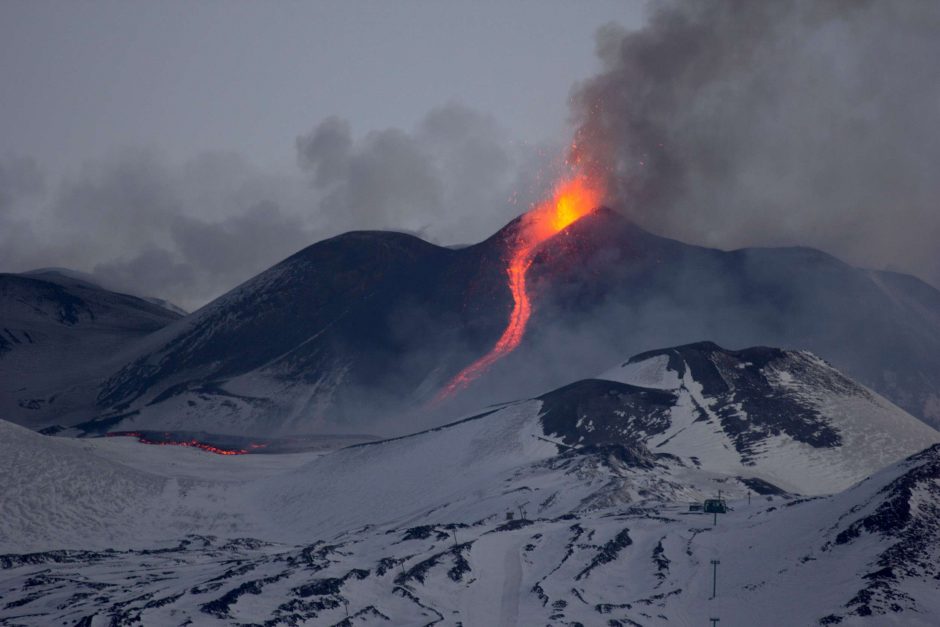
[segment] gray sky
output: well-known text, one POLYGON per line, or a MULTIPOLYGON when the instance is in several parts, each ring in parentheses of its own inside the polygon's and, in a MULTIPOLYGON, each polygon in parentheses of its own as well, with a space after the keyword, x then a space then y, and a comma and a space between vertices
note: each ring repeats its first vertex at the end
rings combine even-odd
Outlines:
POLYGON ((597 44, 605 69, 581 84, 573 101, 583 159, 608 181, 608 201, 650 229, 683 240, 719 247, 798 245, 820 248, 856 265, 912 273, 940 287, 940 177, 936 175, 940 160, 940 3, 935 0, 773 0, 661 0, 641 30, 604 27, 597 44))
POLYGON ((60 265, 91 273, 106 285, 168 298, 193 309, 311 242, 353 228, 409 230, 438 243, 469 243, 486 237, 543 195, 575 132, 587 163, 608 180, 608 202, 654 232, 708 246, 810 245, 862 266, 908 271, 939 286, 940 185, 940 4, 933 0, 777 0, 769 2, 734 0, 439 2, 55 2, 7 0, 0 10, 0 271, 60 265))
POLYGON ((185 159, 204 151, 236 151, 267 171, 293 168, 295 137, 328 115, 343 115, 358 132, 391 127, 412 128, 431 107, 453 101, 493 115, 518 140, 537 141, 561 137, 565 130, 567 96, 573 82, 596 72, 593 35, 598 26, 613 19, 631 25, 640 22, 640 3, 627 1, 337 2, 248 2, 222 1, 59 2, 11 0, 0 4, 0 129, 4 151, 32 156, 53 172, 74 171, 83 161, 105 157, 117 146, 142 144, 160 147, 171 159, 185 159))
POLYGON ((0 7, 0 271, 19 271, 41 266, 64 266, 92 273, 109 286, 152 292, 192 309, 316 239, 350 228, 410 229, 440 243, 480 239, 522 210, 541 190, 543 176, 570 137, 567 100, 573 84, 601 68, 594 54, 594 31, 608 21, 637 26, 643 18, 639 1, 399 2, 54 2, 10 0, 0 7), (332 125, 344 128, 351 148, 340 156, 302 142, 332 125), (345 163, 341 183, 317 181, 318 162, 345 163))

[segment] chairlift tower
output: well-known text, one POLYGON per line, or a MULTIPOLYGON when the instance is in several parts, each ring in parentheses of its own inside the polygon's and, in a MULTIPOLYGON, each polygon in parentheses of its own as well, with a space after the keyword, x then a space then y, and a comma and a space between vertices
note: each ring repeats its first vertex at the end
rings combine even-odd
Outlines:
POLYGON ((721 561, 713 558, 710 562, 713 567, 713 589, 711 599, 715 599, 717 596, 717 568, 721 561))

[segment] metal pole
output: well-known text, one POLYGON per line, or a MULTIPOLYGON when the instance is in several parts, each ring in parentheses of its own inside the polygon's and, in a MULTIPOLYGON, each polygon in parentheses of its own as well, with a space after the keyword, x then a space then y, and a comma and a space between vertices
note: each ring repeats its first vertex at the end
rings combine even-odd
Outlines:
POLYGON ((711 599, 715 599, 717 595, 717 567, 720 561, 712 558, 711 563, 713 566, 713 591, 711 599))
POLYGON ((717 625, 720 621, 720 619, 718 618, 711 618, 708 620, 710 620, 712 624, 711 627, 717 627, 717 625))

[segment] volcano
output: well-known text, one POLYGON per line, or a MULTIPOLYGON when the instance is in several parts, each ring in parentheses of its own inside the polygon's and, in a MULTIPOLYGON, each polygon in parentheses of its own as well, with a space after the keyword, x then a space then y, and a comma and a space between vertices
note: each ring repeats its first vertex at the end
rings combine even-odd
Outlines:
POLYGON ((441 402, 469 386, 499 360, 518 348, 523 339, 533 306, 527 287, 527 276, 532 263, 542 248, 571 225, 596 210, 600 192, 592 188, 586 178, 576 178, 559 184, 553 197, 522 217, 512 241, 508 242, 510 250, 506 267, 509 288, 513 299, 513 308, 505 329, 493 348, 485 355, 475 361, 455 375, 438 393, 436 401, 441 402))
MULTIPOLYGON (((601 208, 564 227, 532 255, 527 271, 527 291, 532 307, 525 334, 516 347, 453 397, 435 416, 420 419, 420 412, 463 368, 488 354, 506 330, 515 305, 505 271, 523 222, 518 218, 482 243, 460 248, 439 247, 412 235, 390 232, 352 232, 313 244, 198 310, 126 344, 123 365, 100 377, 96 400, 62 424, 78 433, 151 430, 202 431, 234 435, 368 432, 388 435, 442 422, 449 416, 492 402, 533 395, 577 378, 590 377, 625 354, 708 339, 726 346, 768 345, 810 350, 920 418, 940 425, 940 374, 940 342, 940 292, 910 276, 856 268, 822 252, 805 248, 758 248, 724 251, 693 246, 651 234, 609 208, 601 208)), ((13 409, 11 419, 26 423, 28 412, 13 409)))

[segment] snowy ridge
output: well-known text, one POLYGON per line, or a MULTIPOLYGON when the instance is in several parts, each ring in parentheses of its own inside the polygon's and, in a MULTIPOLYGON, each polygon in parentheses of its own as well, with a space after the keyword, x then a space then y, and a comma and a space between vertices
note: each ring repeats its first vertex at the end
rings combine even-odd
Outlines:
MULTIPOLYGON (((398 436, 400 432, 367 422, 376 416, 417 411, 455 373, 495 343, 513 304, 505 280, 503 244, 517 226, 511 223, 482 243, 456 249, 438 247, 409 235, 387 232, 355 232, 318 242, 265 271, 196 312, 148 336, 123 343, 120 357, 95 374, 95 390, 83 392, 59 423, 83 433, 99 433, 110 429, 190 429, 237 435, 364 430, 398 436)), ((707 336, 727 345, 784 345, 809 349, 929 424, 940 424, 940 331, 940 292, 908 276, 856 269, 816 250, 788 248, 721 251, 689 246, 645 232, 616 212, 603 208, 578 222, 533 261, 531 282, 538 301, 525 342, 514 358, 497 365, 471 394, 454 400, 448 414, 472 411, 477 405, 537 394, 572 379, 592 376, 611 361, 655 341, 667 345, 707 336), (573 328, 583 335, 560 351, 551 339, 573 328)), ((23 425, 38 426, 36 410, 14 406, 6 415, 23 425)), ((47 401, 51 394, 23 399, 25 403, 47 401)), ((432 415, 423 424, 439 424, 446 416, 432 415)), ((72 376, 71 368, 60 368, 59 376, 72 376)))
POLYGON ((27 274, 0 274, 0 416, 37 428, 86 418, 88 409, 94 402, 96 388, 102 377, 121 363, 134 343, 178 319, 179 315, 136 297, 109 291, 91 283, 56 272, 27 274))
POLYGON ((43 436, 0 419, 0 458, 4 467, 0 475, 0 497, 4 506, 0 521, 0 551, 24 551, 79 547, 89 549, 122 548, 139 544, 142 538, 151 540, 175 538, 188 533, 262 533, 262 529, 248 527, 244 520, 247 506, 242 503, 243 485, 273 471, 278 472, 317 455, 246 456, 234 463, 222 457, 178 447, 158 447, 139 444, 127 438, 78 439, 43 436))
POLYGON ((668 426, 643 435, 642 441, 652 450, 701 460, 702 468, 721 473, 751 475, 774 483, 785 490, 805 494, 826 494, 842 490, 877 470, 940 440, 940 434, 878 395, 852 381, 812 353, 762 348, 729 351, 711 343, 699 343, 639 355, 602 375, 600 379, 672 392, 676 397, 667 417, 668 426))
POLYGON ((401 624, 694 625, 705 612, 729 624, 760 624, 933 625, 940 613, 937 589, 940 537, 940 444, 881 469, 877 464, 905 448, 940 440, 929 428, 807 353, 762 348, 731 351, 704 342, 641 355, 601 379, 579 381, 536 398, 500 406, 452 424, 411 435, 322 453, 222 457, 186 448, 141 445, 127 438, 73 439, 47 437, 0 421, 0 497, 17 505, 0 516, 0 622, 19 625, 163 623, 301 625, 401 624), (688 509, 720 490, 732 509, 714 519, 688 509), (831 496, 800 499, 781 490, 817 494, 820 484, 849 488, 831 496), (711 559, 720 559, 718 598, 711 601, 711 559), (871 477, 851 486, 847 483, 857 472, 871 477))
POLYGON ((180 477, 155 461, 170 456, 201 460, 201 453, 143 447, 144 458, 154 464, 141 466, 122 453, 135 444, 116 440, 47 438, 1 422, 7 437, 0 440, 3 458, 12 460, 1 494, 15 494, 23 516, 0 520, 9 543, 48 547, 51 538, 74 538, 106 547, 120 536, 148 535, 139 528, 172 528, 189 533, 263 533, 265 538, 289 543, 373 524, 406 525, 415 520, 447 522, 501 516, 525 503, 530 511, 548 517, 619 505, 699 500, 712 494, 718 479, 729 497, 745 497, 749 490, 815 494, 836 492, 928 444, 940 441, 940 434, 846 378, 816 358, 806 353, 726 351, 713 345, 693 345, 668 350, 684 358, 663 369, 661 355, 641 356, 628 362, 631 373, 650 360, 660 374, 661 388, 645 388, 601 379, 578 382, 532 400, 510 404, 447 426, 405 437, 348 448, 325 455, 269 456, 304 465, 266 479, 253 476, 254 455, 241 460, 209 459, 216 466, 241 470, 217 482, 209 470, 180 477), (76 512, 77 521, 55 517, 35 525, 26 512, 64 509, 76 512), (108 503, 132 498, 141 501, 114 520, 108 503), (88 495, 65 504, 41 500, 62 490, 88 495), (785 423, 777 414, 763 415, 762 408, 778 411, 784 401, 797 404, 785 423), (779 397, 768 406, 766 385, 779 391, 779 397), (104 538, 80 519, 97 520, 104 538), (109 487, 110 475, 133 485, 109 487), (46 459, 39 474, 30 469, 36 459, 46 459), (719 390, 722 374, 736 387, 719 390), (204 527, 204 517, 220 522, 204 527), (663 389, 672 378, 679 387, 663 389), (135 511, 156 513, 137 518, 135 511), (330 504, 311 511, 311 504, 330 504), (765 358, 758 368, 755 354, 765 358))
POLYGON ((583 624, 694 625, 704 612, 729 624, 796 625, 933 625, 940 611, 936 589, 940 520, 937 504, 940 448, 935 446, 834 497, 796 502, 732 501, 733 510, 718 521, 668 505, 648 509, 612 508, 559 517, 532 515, 430 524, 368 526, 294 546, 251 539, 196 536, 127 551, 60 551, 0 556, 0 583, 6 591, 0 619, 17 624, 44 624, 51 620, 88 624, 140 621, 148 625, 189 619, 200 624, 262 623, 277 624, 373 624, 422 625, 437 622, 468 625, 583 624), (712 599, 711 559, 721 560, 716 598, 712 599))
MULTIPOLYGON (((351 375, 354 366, 371 373, 377 354, 391 360, 399 348, 373 330, 386 327, 396 305, 390 288, 402 275, 413 276, 418 259, 433 269, 451 261, 456 253, 401 233, 353 232, 314 244, 251 279, 178 322, 136 345, 134 356, 102 382, 97 400, 102 424, 117 424, 112 418, 122 416, 119 429, 195 429, 242 435, 275 431, 301 433, 347 431, 349 426, 336 418, 336 390, 358 385, 351 375), (361 346, 364 334, 377 344, 361 346)), ((83 426, 91 431, 102 430, 92 424, 83 426)))

